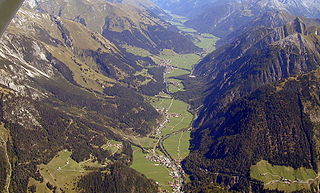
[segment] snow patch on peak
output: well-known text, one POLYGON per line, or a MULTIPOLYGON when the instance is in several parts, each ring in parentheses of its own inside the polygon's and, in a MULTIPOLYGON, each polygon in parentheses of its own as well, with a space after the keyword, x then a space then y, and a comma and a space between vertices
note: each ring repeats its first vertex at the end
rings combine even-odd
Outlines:
POLYGON ((33 9, 37 7, 39 3, 38 0, 26 0, 24 5, 28 7, 33 9))

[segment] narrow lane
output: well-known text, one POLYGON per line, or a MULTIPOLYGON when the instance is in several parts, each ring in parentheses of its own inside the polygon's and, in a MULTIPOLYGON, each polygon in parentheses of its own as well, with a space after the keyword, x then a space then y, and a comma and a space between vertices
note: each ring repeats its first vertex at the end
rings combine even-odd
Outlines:
POLYGON ((158 134, 160 137, 158 141, 155 145, 153 149, 153 155, 156 157, 160 158, 162 156, 156 154, 156 148, 158 148, 164 155, 167 163, 161 163, 167 166, 171 171, 171 175, 173 178, 173 185, 172 183, 173 191, 175 193, 183 193, 183 189, 185 178, 186 177, 181 165, 180 161, 174 159, 170 154, 166 148, 164 144, 165 140, 172 136, 178 135, 188 130, 188 128, 184 128, 179 130, 174 129, 176 128, 180 125, 185 118, 183 116, 181 119, 179 123, 172 127, 173 132, 170 133, 165 135, 161 135, 161 131, 169 121, 170 119, 169 111, 172 107, 175 99, 174 98, 170 93, 169 90, 169 85, 166 76, 167 71, 165 69, 164 77, 165 77, 164 81, 167 87, 166 89, 172 99, 171 100, 170 105, 169 105, 166 110, 168 112, 164 114, 165 118, 163 123, 159 124, 158 130, 158 134))

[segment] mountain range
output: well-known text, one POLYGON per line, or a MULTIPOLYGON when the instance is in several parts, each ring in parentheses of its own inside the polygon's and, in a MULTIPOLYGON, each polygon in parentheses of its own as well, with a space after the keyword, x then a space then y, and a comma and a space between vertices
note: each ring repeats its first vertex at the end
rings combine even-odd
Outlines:
POLYGON ((264 192, 264 186, 252 178, 252 166, 263 160, 278 166, 286 165, 295 168, 306 167, 318 171, 317 132, 317 104, 313 108, 308 105, 317 103, 318 91, 312 90, 319 88, 316 79, 319 67, 320 54, 319 45, 319 20, 293 16, 285 12, 267 12, 268 17, 261 17, 249 23, 239 36, 232 36, 232 43, 227 43, 206 57, 195 67, 194 75, 202 78, 207 87, 203 103, 194 126, 198 128, 192 133, 191 154, 185 159, 184 166, 187 172, 192 175, 191 192, 210 189, 210 184, 219 183, 228 186, 230 190, 242 192, 264 192), (287 24, 281 26, 282 22, 287 24))
MULTIPOLYGON (((149 103, 145 102, 143 95, 154 95, 165 88, 163 81, 163 68, 155 65, 151 59, 141 57, 128 53, 123 49, 104 37, 99 33, 78 22, 45 13, 41 13, 27 8, 22 8, 18 13, 2 38, 0 55, 1 65, 1 123, 1 154, 0 158, 2 167, 0 189, 6 191, 6 182, 10 182, 10 192, 27 192, 28 188, 32 190, 34 186, 29 184, 31 179, 36 183, 47 183, 50 188, 59 188, 59 192, 71 191, 63 187, 51 184, 39 174, 39 165, 46 163, 52 159, 59 152, 66 149, 72 150, 71 159, 81 162, 92 158, 103 167, 107 160, 111 160, 115 165, 109 169, 114 172, 103 177, 116 178, 116 182, 132 184, 124 191, 148 192, 157 190, 156 184, 137 172, 129 168, 132 157, 130 142, 123 135, 145 135, 153 129, 160 118, 159 114, 149 103), (106 140, 116 140, 124 143, 122 150, 116 154, 102 148, 106 140), (126 173, 125 177, 117 175, 119 171, 126 173), (125 178, 131 175, 130 179, 125 178)), ((87 181, 103 174, 97 174, 85 177, 85 181, 75 188, 88 188, 87 181)))
POLYGON ((33 192, 146 193, 157 192, 224 193, 244 192, 265 193, 276 192, 315 193, 320 191, 319 169, 320 153, 319 112, 320 98, 320 0, 153 0, 76 0, 64 1, 26 0, 0 40, 0 192, 33 192), (195 122, 176 131, 174 129, 193 117, 195 122), (174 180, 170 183, 154 180, 163 175, 174 180), (133 167, 136 158, 142 161, 141 171, 133 167), (155 169, 150 176, 144 173, 150 165, 155 169), (196 65, 192 66, 192 59, 202 57, 196 65), (156 134, 168 128, 170 132, 160 135, 156 134), (171 154, 176 146, 178 159, 171 154), (169 137, 175 137, 170 145, 166 144, 169 137), (183 152, 183 146, 188 146, 190 151, 183 152), (169 174, 161 173, 160 166, 169 174), (170 112, 177 107, 177 113, 170 112))
POLYGON ((200 49, 195 46, 189 38, 182 34, 173 26, 160 18, 157 14, 160 14, 164 12, 158 11, 155 15, 154 10, 161 10, 157 6, 148 1, 109 1, 101 0, 89 1, 83 0, 61 1, 33 1, 27 1, 27 6, 32 7, 40 12, 44 12, 71 20, 79 22, 91 29, 99 33, 118 44, 125 44, 149 50, 153 53, 159 53, 160 50, 165 49, 172 49, 179 53, 190 53, 194 51, 199 51, 200 49))
POLYGON ((268 11, 285 11, 296 16, 302 16, 316 18, 320 16, 320 2, 316 0, 226 0, 222 1, 210 0, 199 0, 179 1, 169 0, 163 1, 159 0, 159 5, 163 8, 178 14, 187 16, 189 19, 186 23, 187 26, 194 28, 201 32, 211 33, 219 37, 223 37, 249 23, 256 18, 264 14, 268 11))

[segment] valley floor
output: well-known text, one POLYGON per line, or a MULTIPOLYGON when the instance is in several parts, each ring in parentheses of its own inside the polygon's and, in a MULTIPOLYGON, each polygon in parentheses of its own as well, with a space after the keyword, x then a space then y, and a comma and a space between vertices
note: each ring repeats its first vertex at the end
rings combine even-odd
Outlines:
MULTIPOLYGON (((183 184, 189 181, 181 166, 181 162, 189 153, 191 126, 194 118, 193 114, 189 112, 189 105, 186 103, 173 97, 173 93, 185 90, 181 80, 176 77, 183 75, 190 75, 195 64, 207 53, 213 50, 215 42, 217 38, 208 34, 199 34, 191 29, 184 27, 182 23, 185 19, 175 16, 176 20, 172 21, 183 33, 187 33, 195 37, 195 43, 204 49, 204 53, 184 54, 178 54, 171 50, 164 50, 158 55, 152 55, 146 50, 130 46, 123 46, 127 51, 140 56, 149 57, 157 64, 166 68, 164 76, 167 87, 167 91, 155 96, 146 98, 162 116, 162 119, 155 130, 148 137, 141 137, 129 135, 121 133, 125 140, 131 143, 133 151, 133 162, 131 167, 137 171, 143 174, 148 178, 154 180, 159 186, 162 192, 174 192, 178 193, 182 192, 183 184)), ((66 192, 74 192, 75 188, 74 181, 91 172, 91 168, 95 169, 104 167, 112 160, 106 160, 104 164, 100 164, 92 159, 79 163, 71 158, 72 151, 63 150, 47 164, 38 166, 39 172, 44 179, 42 183, 32 178, 29 181, 29 187, 37 187, 37 192, 50 192, 48 184, 61 188, 66 192)), ((122 150, 122 143, 109 140, 103 147, 114 155, 122 150)), ((144 76, 148 74, 143 70, 139 75, 144 76)))
MULTIPOLYGON (((170 50, 163 50, 159 56, 153 56, 145 50, 127 46, 127 51, 144 56, 151 57, 154 61, 160 65, 165 66, 166 70, 164 75, 167 88, 167 93, 162 93, 153 97, 147 97, 151 104, 163 115, 163 119, 154 133, 148 137, 140 139, 136 138, 132 140, 143 148, 133 147, 134 151, 133 163, 132 168, 147 176, 147 177, 156 181, 164 192, 182 192, 183 184, 189 180, 182 168, 180 163, 189 153, 191 127, 194 117, 194 115, 188 111, 190 105, 173 97, 172 93, 184 91, 184 87, 181 80, 175 78, 182 75, 190 75, 194 66, 201 58, 204 53, 186 54, 178 54, 170 50)), ((182 23, 185 19, 178 16, 173 16, 177 19, 171 23, 175 25, 181 30, 195 37, 196 44, 207 52, 213 51, 216 39, 214 36, 206 34, 199 34, 194 30, 184 27, 182 23)))

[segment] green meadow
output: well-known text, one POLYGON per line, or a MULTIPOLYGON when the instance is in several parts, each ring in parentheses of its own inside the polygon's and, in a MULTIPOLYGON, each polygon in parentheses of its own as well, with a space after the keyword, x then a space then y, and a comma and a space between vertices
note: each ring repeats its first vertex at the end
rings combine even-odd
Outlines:
POLYGON ((173 66, 184 69, 188 70, 192 70, 193 66, 200 60, 201 56, 196 54, 178 54, 171 50, 163 50, 159 56, 161 59, 170 61, 170 64, 173 66))
POLYGON ((131 167, 141 173, 145 175, 147 178, 155 180, 159 184, 162 189, 167 190, 171 192, 173 190, 172 189, 169 184, 172 180, 169 170, 165 167, 149 160, 146 158, 147 154, 144 154, 140 148, 134 147, 133 148, 133 157, 134 161, 131 167))
POLYGON ((164 145, 166 148, 166 149, 173 158, 177 160, 181 160, 188 156, 189 152, 190 141, 190 131, 185 131, 187 132, 182 132, 177 134, 170 137, 164 141, 164 145))
POLYGON ((264 182, 264 188, 271 190, 278 190, 288 192, 293 192, 299 190, 305 189, 309 189, 311 183, 318 179, 319 175, 315 171, 311 169, 307 169, 303 167, 296 169, 292 168, 292 167, 273 165, 264 160, 263 160, 252 166, 250 170, 250 174, 251 178, 264 182))
MULTIPOLYGON (((68 151, 64 150, 66 151, 62 151, 56 156, 47 164, 45 165, 43 164, 38 167, 41 175, 42 175, 44 179, 44 183, 48 182, 54 186, 61 188, 66 192, 71 192, 74 187, 74 183, 77 178, 87 173, 82 167, 81 164, 80 164, 75 161, 70 157, 72 153, 68 151)), ((45 189, 45 188, 41 183, 34 181, 36 180, 32 180, 28 183, 33 183, 34 185, 38 185, 39 189, 45 189)))
MULTIPOLYGON (((177 77, 190 74, 195 64, 199 62, 203 53, 183 54, 176 53, 172 50, 166 49, 162 51, 159 55, 155 56, 142 49, 126 46, 127 51, 140 56, 146 57, 150 57, 155 63, 167 66, 167 70, 165 73, 165 78, 167 82, 169 94, 163 93, 153 97, 147 97, 148 101, 157 109, 161 110, 166 113, 167 120, 165 124, 161 129, 161 133, 157 135, 153 134, 148 137, 131 137, 130 139, 135 143, 150 151, 149 155, 157 145, 158 141, 161 137, 169 135, 163 142, 164 147, 171 157, 178 161, 184 159, 189 154, 190 138, 190 131, 188 130, 191 126, 194 118, 192 114, 188 111, 189 105, 182 101, 173 98, 170 93, 184 91, 184 87, 182 81, 176 78, 177 77)), ((173 192, 168 183, 173 180, 167 168, 149 160, 145 157, 149 154, 143 152, 140 148, 133 147, 134 151, 133 163, 132 168, 133 168, 159 183, 161 188, 170 192, 173 192)), ((186 18, 175 15, 175 20, 171 22, 174 25, 184 33, 194 36, 194 42, 198 47, 203 48, 206 53, 214 49, 217 38, 209 34, 200 34, 190 28, 185 27, 183 24, 186 20, 186 18)), ((155 149, 156 154, 164 156, 158 149, 155 149)), ((142 71, 141 74, 146 73, 142 71)))

